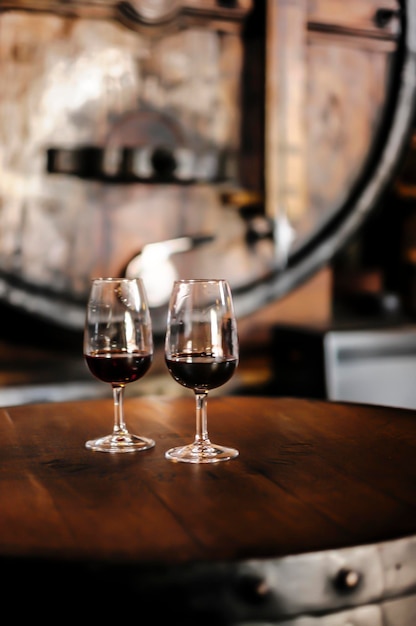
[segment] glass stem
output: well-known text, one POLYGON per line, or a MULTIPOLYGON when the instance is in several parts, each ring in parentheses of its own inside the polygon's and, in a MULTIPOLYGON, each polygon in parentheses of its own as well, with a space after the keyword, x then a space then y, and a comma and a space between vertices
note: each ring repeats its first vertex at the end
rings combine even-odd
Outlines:
POLYGON ((124 386, 114 385, 113 388, 114 410, 114 422, 113 433, 114 435, 123 434, 127 434, 127 429, 124 420, 123 400, 124 398, 124 386))
POLYGON ((209 442, 207 427, 207 392, 195 392, 196 406, 196 430, 195 443, 209 442))

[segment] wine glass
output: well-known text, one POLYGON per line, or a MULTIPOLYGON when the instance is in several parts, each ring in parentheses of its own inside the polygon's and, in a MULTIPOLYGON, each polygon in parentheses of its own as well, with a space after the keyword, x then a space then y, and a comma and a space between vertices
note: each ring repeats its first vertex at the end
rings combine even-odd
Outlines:
POLYGON ((150 449, 156 444, 153 440, 129 433, 124 420, 123 402, 125 385, 143 377, 150 368, 153 358, 153 338, 150 314, 145 288, 141 278, 98 278, 92 280, 87 307, 83 344, 84 358, 91 373, 99 380, 111 384, 113 390, 114 416, 113 430, 111 434, 86 442, 86 447, 91 450, 114 453, 123 453, 150 449))
POLYGON ((174 380, 183 386, 194 390, 196 402, 196 434, 193 443, 180 447, 171 448, 164 454, 168 460, 192 463, 211 463, 233 459, 239 454, 238 450, 211 443, 207 428, 207 398, 209 390, 220 387, 232 377, 238 364, 239 352, 237 329, 230 287, 225 279, 195 279, 193 280, 178 280, 174 282, 169 304, 165 342, 165 361, 168 369, 174 380))

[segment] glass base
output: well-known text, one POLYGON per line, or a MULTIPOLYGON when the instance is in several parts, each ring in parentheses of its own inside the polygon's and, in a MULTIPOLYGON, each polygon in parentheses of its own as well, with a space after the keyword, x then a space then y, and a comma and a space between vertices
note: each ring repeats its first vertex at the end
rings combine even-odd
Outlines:
POLYGON ((121 434, 113 434, 93 440, 87 441, 85 445, 88 449, 96 451, 114 453, 125 453, 146 450, 154 447, 156 445, 154 440, 127 433, 121 434))
POLYGON ((230 460, 238 456, 239 451, 235 449, 213 444, 209 442, 194 443, 180 447, 170 448, 165 454, 165 458, 176 462, 199 463, 213 463, 230 460))

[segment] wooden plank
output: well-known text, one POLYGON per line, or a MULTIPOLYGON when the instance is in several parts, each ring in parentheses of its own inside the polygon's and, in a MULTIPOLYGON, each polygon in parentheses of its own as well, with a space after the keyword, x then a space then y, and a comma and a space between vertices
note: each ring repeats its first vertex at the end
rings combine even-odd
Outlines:
POLYGON ((307 196, 305 169, 306 164, 305 153, 306 134, 304 125, 306 53, 306 3, 302 0, 277 2, 270 0, 267 5, 266 30, 266 120, 265 129, 266 163, 266 214, 277 220, 294 220, 304 213, 307 196))

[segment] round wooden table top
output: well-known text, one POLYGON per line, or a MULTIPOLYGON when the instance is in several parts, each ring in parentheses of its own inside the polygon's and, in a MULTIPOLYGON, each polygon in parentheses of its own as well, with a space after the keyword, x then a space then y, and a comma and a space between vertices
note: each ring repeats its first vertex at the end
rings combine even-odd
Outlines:
POLYGON ((168 448, 194 440, 195 408, 192 394, 189 398, 151 397, 127 398, 124 405, 128 430, 155 439, 156 445, 152 450, 118 455, 88 451, 84 441, 111 431, 113 418, 112 399, 105 399, 0 408, 0 558, 34 557, 74 561, 158 564, 174 565, 187 563, 277 557, 378 542, 416 535, 416 411, 305 399, 244 397, 213 397, 208 399, 208 428, 212 442, 237 447, 240 453, 234 460, 213 464, 196 465, 167 461, 163 455, 168 448))

